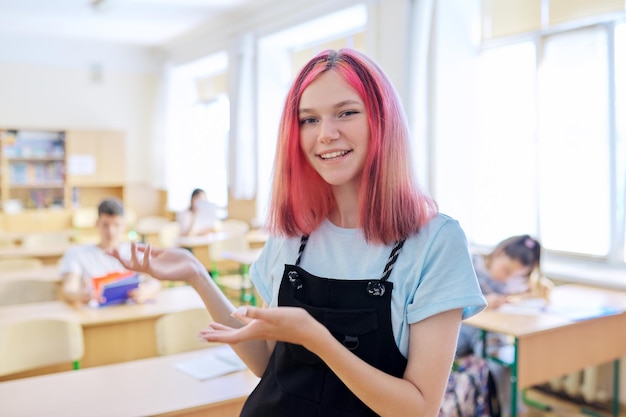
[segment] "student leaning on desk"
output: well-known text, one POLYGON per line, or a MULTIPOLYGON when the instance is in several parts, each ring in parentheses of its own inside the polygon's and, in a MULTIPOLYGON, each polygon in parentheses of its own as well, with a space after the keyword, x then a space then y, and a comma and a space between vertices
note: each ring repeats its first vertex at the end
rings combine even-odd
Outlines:
POLYGON ((180 227, 180 236, 194 236, 205 235, 217 231, 219 225, 219 221, 217 215, 217 206, 208 201, 205 191, 199 188, 195 188, 192 192, 190 200, 190 207, 176 214, 176 220, 180 227))
MULTIPOLYGON (((547 302, 553 283, 541 275, 540 267, 541 253, 541 245, 537 240, 527 235, 519 235, 510 237, 498 243, 492 251, 486 254, 473 254, 472 260, 481 289, 488 303, 488 308, 496 309, 506 305, 518 302, 526 298, 542 298, 547 302)), ((479 355, 482 351, 482 342, 479 329, 462 323, 457 346, 457 357, 464 357, 473 353, 479 355)), ((510 373, 504 366, 493 362, 488 362, 490 372, 495 380, 497 395, 500 405, 500 409, 506 410, 510 409, 510 391, 509 387, 510 373)), ((504 337, 494 334, 489 334, 487 338, 487 351, 507 345, 507 341, 504 337)))
MULTIPOLYGON (((72 246, 68 249, 59 262, 59 271, 62 278, 62 295, 65 300, 71 303, 88 303, 92 298, 92 281, 93 277, 100 277, 115 272, 121 272, 125 269, 119 261, 106 253, 113 249, 117 249, 123 256, 130 257, 130 244, 122 241, 125 232, 124 211, 122 203, 118 199, 108 198, 101 201, 98 207, 98 218, 96 224, 100 240, 98 244, 88 244, 72 246)), ((142 276, 140 286, 129 294, 131 299, 140 303, 154 297, 161 287, 160 282, 148 276, 142 276)))

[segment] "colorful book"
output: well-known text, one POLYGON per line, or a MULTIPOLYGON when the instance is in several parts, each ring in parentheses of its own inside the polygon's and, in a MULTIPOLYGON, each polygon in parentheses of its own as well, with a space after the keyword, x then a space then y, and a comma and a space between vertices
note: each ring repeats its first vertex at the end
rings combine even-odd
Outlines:
POLYGON ((94 300, 98 300, 98 307, 125 303, 129 298, 129 292, 134 289, 138 288, 140 280, 138 273, 131 271, 123 271, 119 272, 115 272, 99 277, 92 278, 94 300))

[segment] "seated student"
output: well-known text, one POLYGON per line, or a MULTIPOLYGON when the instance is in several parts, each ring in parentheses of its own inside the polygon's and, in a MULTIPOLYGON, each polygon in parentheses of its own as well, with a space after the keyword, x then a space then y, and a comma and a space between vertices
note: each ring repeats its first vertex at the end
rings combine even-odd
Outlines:
POLYGON ((193 190, 189 208, 184 211, 177 213, 176 219, 180 226, 180 236, 193 236, 204 235, 216 231, 218 223, 217 212, 217 207, 207 199, 205 191, 198 188, 193 190))
MULTIPOLYGON (((528 296, 548 298, 549 292, 553 285, 547 278, 540 276, 540 266, 541 246, 539 242, 528 235, 511 236, 502 241, 489 253, 484 255, 476 254, 472 256, 473 265, 482 291, 488 303, 487 308, 497 308, 512 301, 516 296, 528 296)), ((457 357, 461 358, 473 353, 480 355, 482 351, 482 343, 479 329, 462 323, 457 345, 457 357)), ((510 395, 509 372, 505 367, 489 360, 488 365, 495 382, 498 399, 501 410, 510 410, 510 395)), ((487 351, 506 345, 507 341, 502 335, 488 334, 487 341, 487 351)))
MULTIPOLYGON (((126 270, 119 261, 105 252, 116 248, 130 258, 130 244, 121 241, 125 231, 124 210, 121 202, 113 197, 102 200, 98 207, 98 219, 96 223, 100 240, 99 244, 90 244, 78 245, 70 247, 59 262, 59 271, 62 278, 62 296, 69 303, 88 303, 92 297, 92 289, 91 282, 92 278, 102 276, 114 272, 121 272, 126 270)), ((153 297, 161 288, 160 282, 147 276, 143 276, 139 288, 129 294, 134 301, 141 303, 153 297)))

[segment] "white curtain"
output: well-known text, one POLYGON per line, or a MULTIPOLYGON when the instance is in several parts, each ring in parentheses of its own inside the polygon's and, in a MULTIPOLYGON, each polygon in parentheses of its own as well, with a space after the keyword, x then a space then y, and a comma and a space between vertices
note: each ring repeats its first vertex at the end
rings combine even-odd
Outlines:
POLYGON ((431 86, 432 70, 431 66, 432 58, 432 39, 435 8, 435 0, 412 0, 411 8, 410 38, 409 42, 410 54, 410 73, 411 92, 407 114, 413 138, 412 149, 412 157, 415 173, 423 189, 428 192, 430 188, 430 170, 431 150, 430 146, 431 130, 431 107, 432 95, 431 86))
POLYGON ((246 34, 240 38, 235 48, 230 61, 232 68, 231 74, 236 74, 230 82, 231 94, 231 122, 229 152, 229 187, 231 198, 240 199, 253 199, 256 194, 256 182, 255 178, 256 166, 256 125, 254 68, 255 58, 255 40, 251 34, 246 34))

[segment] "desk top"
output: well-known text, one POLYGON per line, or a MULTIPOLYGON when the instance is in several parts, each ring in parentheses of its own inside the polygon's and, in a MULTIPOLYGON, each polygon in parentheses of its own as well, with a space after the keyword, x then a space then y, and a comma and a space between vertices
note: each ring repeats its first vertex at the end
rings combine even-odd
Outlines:
POLYGON ((58 266, 54 265, 44 265, 44 266, 37 268, 22 269, 5 271, 0 271, 0 281, 6 280, 33 279, 56 282, 61 280, 61 275, 60 277, 58 266))
POLYGON ((223 241, 229 238, 229 234, 224 232, 214 232, 209 234, 194 236, 180 236, 178 239, 178 246, 183 247, 187 247, 191 248, 201 246, 206 246, 218 242, 223 241))
POLYGON ((126 416, 155 416, 200 407, 210 408, 228 402, 247 397, 259 381, 249 370, 229 374, 212 379, 201 381, 175 368, 175 364, 212 354, 215 350, 230 349, 227 345, 213 348, 116 364, 21 379, 0 383, 0 402, 4 414, 14 417, 47 415, 51 416, 80 417, 87 415, 95 417, 126 416))
POLYGON ((573 319, 566 314, 560 314, 559 311, 573 311, 578 306, 583 309, 595 306, 609 307, 622 312, 626 311, 626 292, 612 290, 580 285, 569 284, 555 287, 552 291, 550 297, 550 302, 546 309, 524 312, 520 311, 514 313, 506 310, 488 309, 466 320, 467 324, 489 331, 511 335, 517 337, 522 337, 564 326, 572 325, 578 321, 573 319))
POLYGON ((79 321, 84 326, 93 326, 128 321, 133 321, 157 317, 171 312, 175 312, 191 308, 204 307, 202 300, 193 288, 185 286, 166 288, 159 292, 155 300, 141 304, 135 304, 117 305, 94 309, 86 306, 74 307, 62 301, 54 301, 16 305, 0 307, 0 324, 10 323, 27 319, 44 317, 51 318, 61 318, 79 321))
POLYGON ((250 265, 256 261, 261 254, 262 248, 254 248, 241 251, 223 251, 221 254, 222 258, 240 263, 241 264, 250 265))
POLYGON ((254 230, 250 230, 246 235, 246 238, 249 243, 254 244, 256 243, 263 244, 267 241, 269 237, 269 233, 264 230, 260 229, 252 229, 254 230))
POLYGON ((49 246, 37 248, 21 247, 21 246, 5 248, 0 248, 0 258, 4 258, 43 257, 61 257, 72 244, 68 244, 66 245, 62 245, 50 247, 49 246))

